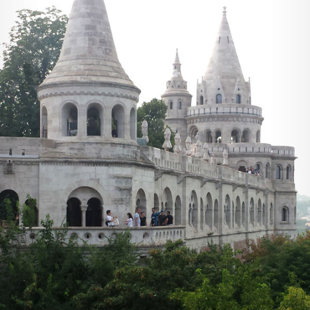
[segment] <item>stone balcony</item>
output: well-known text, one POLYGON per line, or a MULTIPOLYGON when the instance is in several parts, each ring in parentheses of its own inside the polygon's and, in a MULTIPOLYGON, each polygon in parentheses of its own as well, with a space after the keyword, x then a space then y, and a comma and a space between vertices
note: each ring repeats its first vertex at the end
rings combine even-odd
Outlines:
MULTIPOLYGON (((139 247, 150 247, 163 246, 166 244, 167 240, 176 241, 180 239, 185 240, 185 226, 172 226, 148 227, 131 228, 119 227, 108 228, 106 227, 81 227, 59 228, 61 230, 67 231, 67 238, 76 238, 78 244, 82 246, 85 242, 89 245, 96 246, 103 246, 108 244, 108 240, 116 236, 116 234, 128 231, 131 235, 131 242, 135 244, 139 247)), ((25 242, 29 245, 35 240, 39 232, 43 228, 36 227, 29 230, 27 229, 25 242)))

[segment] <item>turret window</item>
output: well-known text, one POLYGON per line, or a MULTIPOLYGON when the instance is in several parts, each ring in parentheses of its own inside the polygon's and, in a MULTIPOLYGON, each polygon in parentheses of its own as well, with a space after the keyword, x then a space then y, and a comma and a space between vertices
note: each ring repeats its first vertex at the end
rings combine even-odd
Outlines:
POLYGON ((238 94, 236 96, 236 102, 237 104, 241 104, 241 96, 242 95, 238 94))
POLYGON ((221 104, 222 102, 222 95, 221 94, 217 94, 216 97, 216 104, 221 104))
POLYGON ((222 137, 221 132, 222 131, 218 130, 216 132, 216 138, 215 136, 216 143, 221 143, 222 141, 222 137))
POLYGON ((284 222, 288 223, 289 221, 289 211, 287 207, 283 207, 282 210, 282 222, 284 222))
POLYGON ((203 105, 204 103, 204 97, 202 96, 200 96, 200 105, 203 105))
POLYGON ((181 110, 182 108, 182 100, 179 100, 178 103, 178 109, 181 110))
POLYGON ((100 136, 101 134, 101 127, 100 110, 98 107, 94 107, 94 106, 90 108, 89 108, 87 112, 87 135, 90 136, 100 136))
POLYGON ((276 168, 276 179, 282 179, 282 169, 281 165, 277 165, 276 168))
POLYGON ((291 167, 289 164, 286 169, 286 178, 288 181, 291 177, 291 167))
POLYGON ((64 136, 76 136, 78 131, 78 111, 76 106, 72 103, 68 103, 63 107, 62 112, 62 118, 63 126, 62 130, 64 136))
POLYGON ((170 108, 172 111, 173 107, 173 101, 170 101, 169 106, 170 104, 170 108))

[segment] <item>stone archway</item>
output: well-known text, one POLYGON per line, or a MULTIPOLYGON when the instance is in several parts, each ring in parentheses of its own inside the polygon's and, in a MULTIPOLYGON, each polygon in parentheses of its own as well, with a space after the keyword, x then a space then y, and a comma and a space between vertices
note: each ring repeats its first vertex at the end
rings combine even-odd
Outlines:
POLYGON ((18 209, 18 205, 19 199, 18 195, 15 191, 11 190, 5 190, 0 193, 0 221, 3 223, 7 221, 14 221, 18 222, 18 216, 19 218, 18 209))
POLYGON ((98 227, 102 226, 102 212, 101 201, 97 198, 90 198, 87 203, 86 220, 86 226, 89 227, 98 227))
POLYGON ((79 199, 75 198, 70 198, 67 202, 67 212, 66 217, 67 225, 71 227, 78 227, 82 226, 82 218, 81 203, 79 199))
POLYGON ((71 223, 80 226, 84 227, 89 226, 102 226, 103 218, 103 200, 101 196, 98 191, 90 187, 82 186, 72 191, 68 198, 67 209, 67 219, 69 227, 71 223), (81 214, 81 221, 80 218, 79 211, 81 214))

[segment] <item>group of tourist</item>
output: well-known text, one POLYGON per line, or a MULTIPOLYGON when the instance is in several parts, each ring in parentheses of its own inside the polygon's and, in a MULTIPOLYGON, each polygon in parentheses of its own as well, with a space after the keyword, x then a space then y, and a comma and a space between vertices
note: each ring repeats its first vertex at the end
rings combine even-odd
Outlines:
MULTIPOLYGON (((150 226, 163 226, 172 225, 173 223, 173 217, 169 211, 164 212, 162 209, 159 213, 153 208, 151 217, 150 226)), ((129 212, 127 214, 127 219, 123 223, 129 227, 136 227, 147 226, 145 213, 142 211, 137 206, 134 216, 129 212)), ((110 227, 114 227, 119 225, 120 224, 117 216, 112 216, 111 210, 107 210, 106 213, 106 220, 105 222, 106 226, 110 227)))
POLYGON ((249 174, 260 175, 260 171, 259 168, 255 168, 255 169, 252 167, 248 168, 247 168, 246 172, 249 174))

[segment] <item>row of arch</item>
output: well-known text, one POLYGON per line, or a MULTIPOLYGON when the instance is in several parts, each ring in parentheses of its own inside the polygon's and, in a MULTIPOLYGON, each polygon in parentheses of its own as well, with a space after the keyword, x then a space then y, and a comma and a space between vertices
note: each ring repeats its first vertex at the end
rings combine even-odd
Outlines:
MULTIPOLYGON (((251 142, 251 138, 252 132, 247 128, 242 130, 240 129, 233 129, 230 134, 230 142, 233 143, 246 143, 251 142)), ((210 130, 212 129, 206 129, 205 139, 204 140, 202 136, 202 142, 213 143, 222 143, 223 141, 222 134, 222 130, 220 129, 210 130)), ((198 128, 196 126, 192 126, 189 130, 189 135, 193 140, 196 136, 198 132, 198 128)), ((260 144, 260 131, 259 129, 256 133, 256 142, 260 144)))
MULTIPOLYGON (((130 125, 130 138, 134 140, 136 137, 136 111, 134 107, 130 111, 130 119, 126 121, 124 108, 121 104, 117 104, 112 108, 110 122, 111 122, 110 129, 112 138, 125 138, 125 123, 128 121, 130 125)), ((71 102, 67 102, 63 107, 61 111, 61 128, 62 136, 77 136, 79 129, 79 121, 78 123, 79 111, 77 105, 71 102)), ((99 103, 91 103, 87 109, 86 128, 87 136, 102 136, 104 132, 104 109, 99 103)), ((42 108, 42 137, 47 138, 48 136, 48 113, 45 105, 42 108)))
MULTIPOLYGON (((219 94, 216 94, 215 100, 216 104, 222 104, 223 102, 223 98, 222 94, 218 93, 219 94)), ((242 102, 241 98, 242 100, 241 94, 236 94, 235 99, 235 103, 237 104, 241 104, 242 102)), ((204 97, 205 96, 201 95, 199 100, 199 104, 202 105, 204 104, 204 97)))
MULTIPOLYGON (((253 226, 267 226, 267 215, 271 226, 274 221, 274 213, 273 204, 270 202, 269 211, 263 202, 259 198, 256 206, 253 198, 250 199, 249 206, 249 210, 247 215, 246 205, 244 201, 242 202, 238 195, 233 201, 227 193, 224 203, 222 224, 231 229, 246 227, 246 221, 253 226)), ((103 226, 103 201, 94 195, 83 205, 80 199, 76 197, 71 197, 67 200, 66 219, 68 226, 73 227, 98 227, 103 226)), ((187 224, 201 230, 207 225, 209 229, 214 229, 219 230, 221 222, 218 199, 213 199, 211 193, 207 193, 205 203, 201 197, 199 202, 198 197, 194 189, 191 193, 190 202, 188 208, 187 224)), ((174 224, 177 225, 185 224, 185 219, 182 218, 182 203, 179 194, 174 200, 174 205, 171 191, 167 186, 163 193, 161 205, 158 195, 154 193, 154 206, 155 210, 170 210, 174 217, 174 224)), ((19 200, 18 194, 12 190, 6 190, 0 193, 0 219, 2 222, 10 219, 19 223, 19 212, 18 208, 19 200)), ((136 207, 139 207, 147 216, 147 202, 145 193, 143 189, 139 189, 136 195, 136 207)), ((39 214, 37 207, 33 200, 27 199, 24 203, 32 209, 34 216, 29 226, 38 226, 39 214)), ((285 223, 290 223, 290 215, 288 206, 284 206, 281 210, 281 221, 285 223)))
MULTIPOLYGON (((230 196, 226 194, 223 210, 223 224, 231 229, 236 228, 246 228, 246 221, 253 226, 257 225, 266 227, 268 224, 273 226, 274 220, 274 208, 272 203, 270 203, 268 211, 264 203, 259 198, 256 207, 254 202, 254 198, 251 198, 249 204, 249 210, 247 215, 246 205, 244 201, 242 203, 239 196, 236 197, 235 201, 231 200, 230 196), (269 220, 267 224, 267 215, 269 220)), ((201 197, 200 200, 200 205, 196 193, 193 189, 191 193, 191 199, 188 207, 187 224, 201 230, 207 225, 209 229, 214 229, 219 230, 219 226, 221 223, 220 218, 219 203, 218 199, 213 199, 211 193, 207 193, 205 203, 201 197)), ((171 191, 168 187, 164 189, 161 204, 159 201, 159 197, 155 192, 154 197, 154 206, 155 210, 170 210, 174 217, 176 226, 177 225, 185 224, 185 220, 181 217, 185 215, 182 211, 182 206, 181 199, 179 195, 176 196, 174 205, 171 191)), ((147 202, 145 193, 143 189, 139 189, 136 198, 136 206, 146 213, 147 207, 147 202)), ((289 208, 285 206, 281 211, 281 218, 282 222, 289 223, 289 208)))

